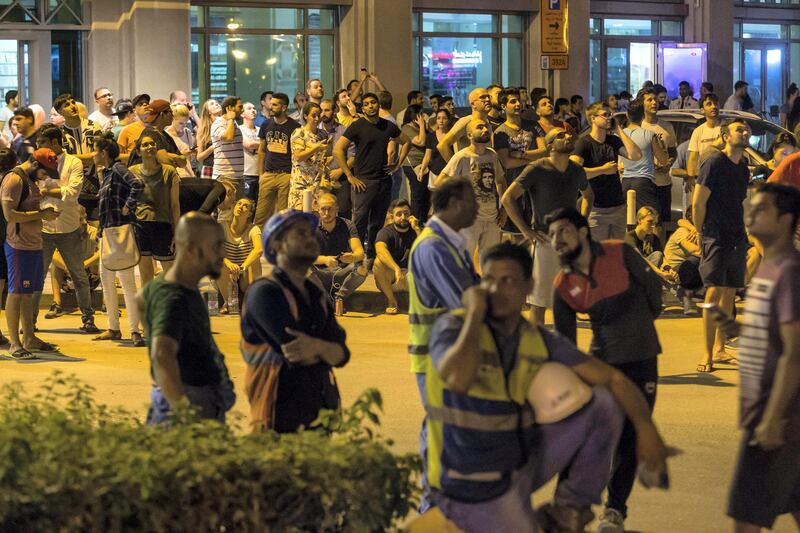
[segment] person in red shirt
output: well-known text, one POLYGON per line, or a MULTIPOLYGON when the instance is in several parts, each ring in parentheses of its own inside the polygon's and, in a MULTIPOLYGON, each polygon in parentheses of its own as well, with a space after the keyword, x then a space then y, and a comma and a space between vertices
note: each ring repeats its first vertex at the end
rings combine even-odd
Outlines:
POLYGON ((775 169, 766 181, 780 183, 793 186, 800 189, 800 152, 796 152, 785 157, 775 169))

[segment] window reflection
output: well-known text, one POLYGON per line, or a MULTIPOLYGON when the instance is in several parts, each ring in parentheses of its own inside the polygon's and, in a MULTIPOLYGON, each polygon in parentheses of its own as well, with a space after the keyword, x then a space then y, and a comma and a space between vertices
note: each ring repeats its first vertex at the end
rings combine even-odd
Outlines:
POLYGON ((468 92, 477 86, 487 86, 494 82, 494 43, 492 38, 483 38, 465 37, 461 38, 443 37, 424 37, 422 41, 422 90, 430 94, 435 93, 452 95, 457 107, 468 107, 468 92))

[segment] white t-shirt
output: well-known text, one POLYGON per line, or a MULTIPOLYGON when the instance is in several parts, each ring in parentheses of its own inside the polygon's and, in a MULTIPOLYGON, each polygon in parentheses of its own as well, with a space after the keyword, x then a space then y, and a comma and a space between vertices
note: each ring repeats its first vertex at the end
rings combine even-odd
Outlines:
POLYGON ((10 128, 10 124, 13 117, 13 112, 7 106, 3 106, 5 107, 0 108, 0 122, 3 122, 2 133, 10 143, 12 139, 10 128))
POLYGON ((103 131, 108 131, 119 123, 119 120, 117 116, 113 115, 109 117, 105 115, 98 110, 96 110, 88 116, 88 119, 96 123, 100 126, 103 131))
POLYGON ((707 123, 703 123, 692 132, 688 148, 689 152, 696 152, 700 154, 711 146, 720 136, 720 126, 713 127, 709 127, 707 123))
POLYGON ((442 172, 447 176, 467 178, 471 181, 479 207, 478 212, 478 219, 485 220, 494 220, 497 215, 497 200, 496 179, 504 177, 504 171, 494 150, 488 147, 483 155, 476 155, 469 147, 455 153, 442 172))
POLYGON ((729 110, 742 110, 742 104, 740 100, 733 94, 726 100, 722 109, 729 110))
MULTIPOLYGON (((249 150, 243 146, 244 162, 244 176, 257 176, 259 175, 257 163, 257 149, 249 150)), ((244 140, 259 142, 258 134, 259 130, 258 128, 249 128, 243 124, 239 126, 244 140)))
POLYGON ((228 178, 241 179, 244 171, 244 159, 242 139, 242 133, 238 126, 234 128, 234 137, 232 141, 228 142, 221 139, 227 128, 227 119, 223 116, 216 119, 212 125, 211 132, 211 138, 214 149, 214 163, 212 175, 213 180, 223 176, 228 178))

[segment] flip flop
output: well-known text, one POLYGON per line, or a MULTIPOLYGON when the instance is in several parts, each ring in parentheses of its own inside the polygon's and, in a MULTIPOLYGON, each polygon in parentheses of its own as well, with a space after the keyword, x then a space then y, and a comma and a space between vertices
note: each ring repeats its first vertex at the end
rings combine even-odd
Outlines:
POLYGON ((699 373, 710 373, 714 371, 714 368, 712 363, 702 363, 697 365, 696 371, 699 373))
POLYGON ((24 348, 20 348, 9 353, 10 357, 17 360, 27 360, 36 359, 37 357, 36 355, 29 351, 24 348))
POLYGON ((56 352, 60 349, 55 345, 48 343, 44 341, 40 341, 39 347, 32 347, 30 350, 40 352, 56 352))
POLYGON ((398 307, 387 307, 385 311, 386 314, 389 315, 394 315, 398 314, 398 307))

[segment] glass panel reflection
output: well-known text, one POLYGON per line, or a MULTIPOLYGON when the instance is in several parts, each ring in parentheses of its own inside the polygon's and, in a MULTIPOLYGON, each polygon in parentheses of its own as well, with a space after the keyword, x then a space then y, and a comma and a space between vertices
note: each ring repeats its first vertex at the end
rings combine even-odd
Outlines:
POLYGON ((485 87, 494 82, 494 39, 469 37, 460 38, 444 37, 426 37, 422 39, 422 90, 430 94, 435 93, 452 95, 457 107, 468 106, 468 92, 479 86, 485 87))

